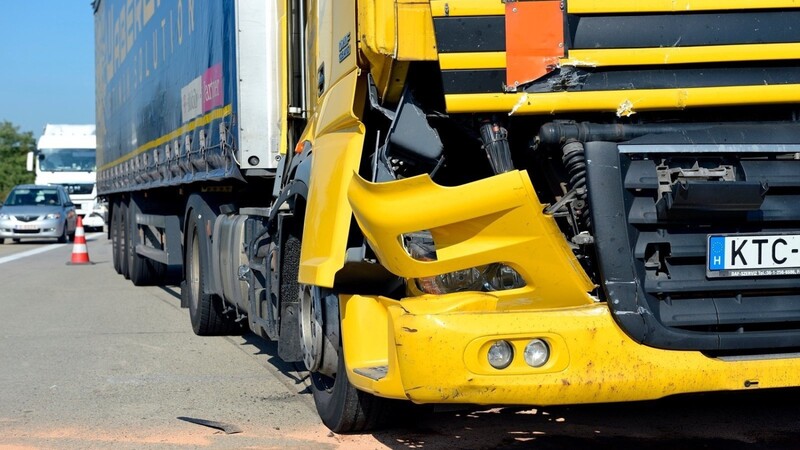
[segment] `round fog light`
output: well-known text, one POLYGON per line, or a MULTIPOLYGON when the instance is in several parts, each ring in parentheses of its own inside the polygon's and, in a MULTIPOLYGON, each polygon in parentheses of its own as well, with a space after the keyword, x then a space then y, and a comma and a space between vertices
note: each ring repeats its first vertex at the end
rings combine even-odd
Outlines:
POLYGON ((546 364, 549 359, 550 353, 549 347, 545 341, 541 339, 534 339, 526 345, 524 352, 524 360, 529 366, 537 368, 546 364))
POLYGON ((513 348, 509 342, 501 340, 496 342, 489 348, 487 356, 489 364, 496 369, 503 369, 509 366, 513 358, 513 348))

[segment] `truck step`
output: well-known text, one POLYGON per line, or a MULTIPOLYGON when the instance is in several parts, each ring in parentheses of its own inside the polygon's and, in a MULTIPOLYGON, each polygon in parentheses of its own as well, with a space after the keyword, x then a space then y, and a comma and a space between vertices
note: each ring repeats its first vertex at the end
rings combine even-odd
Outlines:
POLYGON ((360 375, 365 376, 375 381, 378 381, 386 377, 388 370, 388 364, 383 366, 379 366, 362 368, 355 368, 354 372, 360 375))

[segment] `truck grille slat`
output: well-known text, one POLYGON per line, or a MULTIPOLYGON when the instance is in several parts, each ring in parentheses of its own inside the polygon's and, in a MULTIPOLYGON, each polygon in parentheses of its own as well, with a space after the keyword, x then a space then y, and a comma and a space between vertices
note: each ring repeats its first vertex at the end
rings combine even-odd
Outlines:
MULTIPOLYGON (((732 212, 718 212, 714 215, 705 217, 705 225, 709 226, 716 223, 733 221, 746 222, 756 221, 761 222, 775 222, 800 221, 800 193, 793 195, 774 195, 766 197, 762 206, 757 210, 739 214, 732 212)), ((632 207, 629 213, 629 223, 645 226, 650 225, 656 226, 663 225, 664 219, 659 219, 654 200, 637 196, 633 201, 632 207)), ((686 221, 691 225, 697 221, 686 221)))
POLYGON ((791 277, 738 278, 710 280, 706 278, 705 266, 705 256, 700 260, 694 260, 695 264, 674 264, 668 263, 666 270, 669 274, 669 278, 665 275, 656 275, 657 269, 645 269, 644 290, 648 293, 663 298, 670 295, 681 296, 692 296, 717 295, 724 292, 750 292, 762 290, 791 290, 800 291, 800 279, 791 277))
POLYGON ((659 314, 660 319, 666 326, 703 329, 713 325, 740 327, 746 329, 750 325, 763 323, 782 324, 795 328, 800 321, 800 305, 796 296, 783 295, 770 297, 761 296, 740 298, 734 297, 714 297, 698 299, 678 300, 660 303, 659 314))
POLYGON ((707 278, 707 240, 709 235, 746 233, 783 234, 800 234, 800 160, 779 150, 800 141, 797 125, 774 125, 774 144, 765 135, 729 134, 730 127, 716 132, 688 133, 685 140, 696 144, 675 143, 674 136, 652 135, 626 143, 590 142, 586 144, 587 179, 599 264, 609 304, 618 322, 629 335, 649 345, 662 348, 714 351, 776 349, 797 346, 800 341, 800 277, 782 276, 707 278), (701 202, 689 203, 686 209, 664 210, 662 196, 676 195, 678 183, 685 183, 691 198, 692 183, 706 183, 699 192, 716 194, 708 207, 701 202), (741 192, 756 190, 763 186, 763 198, 749 202, 734 198, 741 192), (734 149, 739 144, 744 151, 701 151, 717 145, 734 149), (738 136, 740 143, 731 143, 719 136, 738 136), (766 152, 747 152, 758 139, 758 147, 766 152))

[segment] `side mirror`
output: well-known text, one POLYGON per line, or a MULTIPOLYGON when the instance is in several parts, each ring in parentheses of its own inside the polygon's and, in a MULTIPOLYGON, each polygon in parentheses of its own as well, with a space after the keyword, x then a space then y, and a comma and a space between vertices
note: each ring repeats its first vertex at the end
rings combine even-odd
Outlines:
POLYGON ((34 152, 30 151, 27 154, 26 166, 27 170, 27 171, 31 172, 34 171, 34 152))

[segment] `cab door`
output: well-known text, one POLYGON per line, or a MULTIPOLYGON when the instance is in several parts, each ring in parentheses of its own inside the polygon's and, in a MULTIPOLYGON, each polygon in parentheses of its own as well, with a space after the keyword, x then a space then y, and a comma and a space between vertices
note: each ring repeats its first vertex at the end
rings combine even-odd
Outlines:
POLYGON ((308 70, 313 72, 308 74, 308 91, 312 106, 317 103, 319 98, 329 91, 332 86, 357 67, 356 52, 357 37, 356 32, 356 0, 310 0, 308 28, 309 32, 308 41, 310 53, 309 58, 310 63, 308 70))

